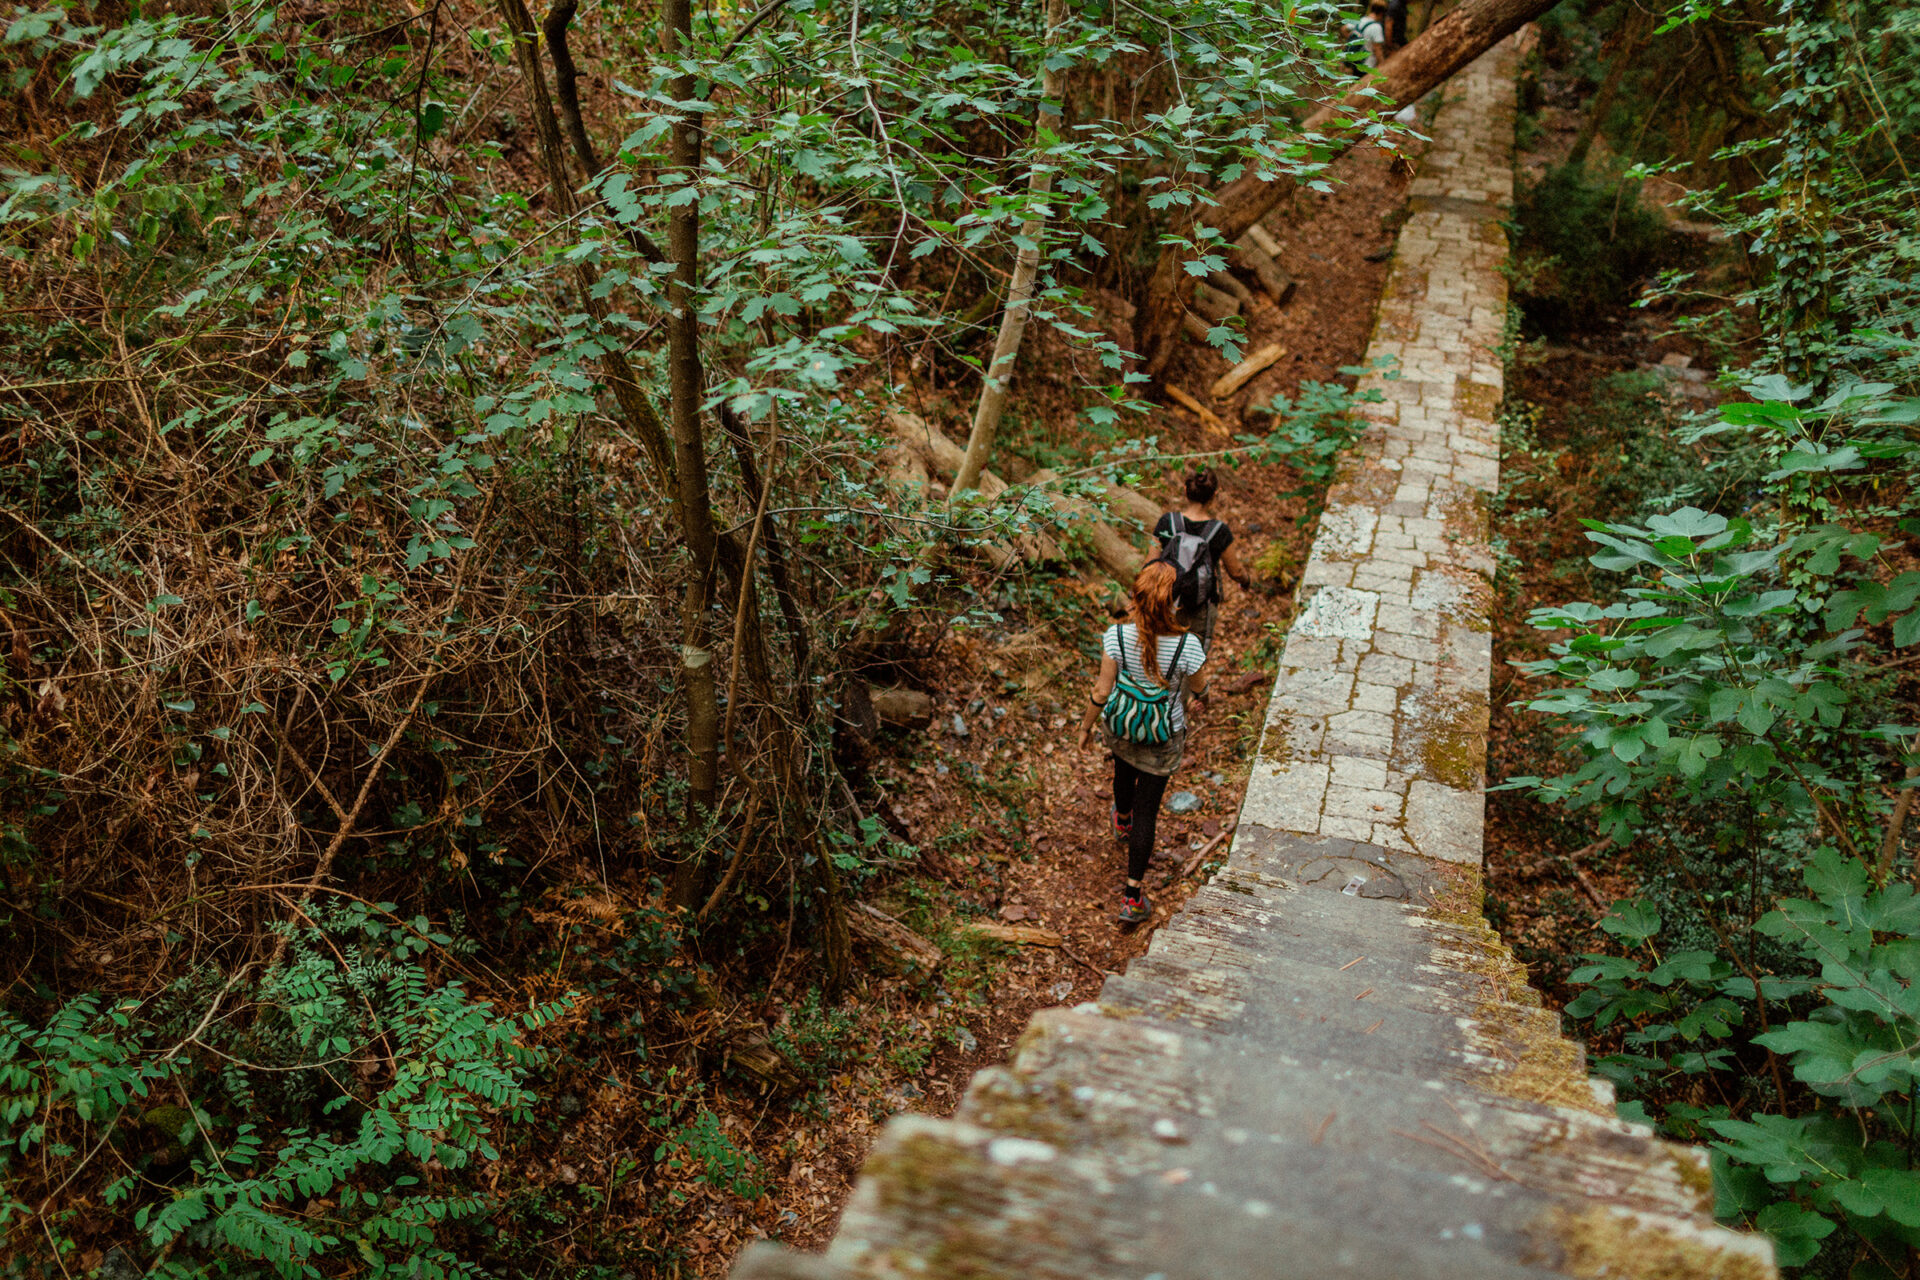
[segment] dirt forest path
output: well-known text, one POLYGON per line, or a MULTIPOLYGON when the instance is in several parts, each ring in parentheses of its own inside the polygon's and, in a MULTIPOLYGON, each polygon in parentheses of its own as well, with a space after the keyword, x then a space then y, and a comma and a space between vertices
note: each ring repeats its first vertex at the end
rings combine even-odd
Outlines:
MULTIPOLYGON (((976 1070, 1003 1061, 1035 1010, 1094 999, 1105 976, 1146 950, 1153 933, 1205 879, 1205 864, 1226 855, 1225 838, 1178 884, 1165 883, 1232 823, 1242 798, 1279 638, 1291 616, 1292 591, 1313 530, 1298 523, 1305 505, 1273 497, 1297 483, 1282 467, 1246 467, 1224 472, 1216 512, 1234 526, 1243 565, 1281 566, 1260 592, 1245 592, 1229 581, 1207 668, 1215 687, 1167 794, 1189 793, 1199 803, 1186 812, 1162 811, 1155 858, 1146 880, 1156 908, 1153 923, 1123 934, 1115 924, 1125 855, 1109 832, 1111 764, 1103 750, 1079 751, 1076 731, 1096 666, 1080 653, 1108 622, 1103 608, 1089 598, 1078 636, 1062 635, 1067 624, 1000 644, 956 639, 935 664, 939 693, 924 749, 873 770, 895 795, 914 796, 894 809, 923 847, 945 845, 955 882, 989 883, 978 904, 1003 922, 1052 930, 1065 938, 1064 947, 1022 947, 1007 961, 989 1006, 968 1022, 970 1041, 942 1044, 926 1072, 898 1098, 901 1109, 948 1116, 976 1070), (1019 834, 993 828, 958 780, 1003 776, 1011 769, 1028 778, 1019 834), (963 830, 977 837, 963 843, 939 839, 963 830)), ((1258 308, 1251 317, 1248 350, 1277 341, 1289 355, 1239 395, 1224 416, 1279 393, 1293 395, 1302 382, 1342 380, 1338 369, 1362 359, 1403 204, 1408 168, 1370 147, 1350 154, 1335 165, 1333 193, 1301 196, 1268 220, 1283 229, 1281 264, 1298 284, 1289 306, 1258 308)), ((838 1143, 831 1166, 837 1186, 812 1200, 784 1237, 804 1249, 825 1245, 873 1133, 864 1125, 838 1143)), ((1210 352, 1188 345, 1188 367, 1174 380, 1199 398, 1228 365, 1210 352)), ((1222 443, 1185 414, 1164 417, 1159 429, 1198 451, 1222 443)))

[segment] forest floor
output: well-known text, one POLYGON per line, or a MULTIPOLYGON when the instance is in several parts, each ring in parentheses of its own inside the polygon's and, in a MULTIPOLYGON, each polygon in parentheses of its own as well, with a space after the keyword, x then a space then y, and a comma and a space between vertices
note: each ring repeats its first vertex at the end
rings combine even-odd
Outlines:
MULTIPOLYGON (((1144 951, 1154 932, 1204 880, 1206 864, 1225 858, 1226 834, 1237 814, 1297 576, 1313 534, 1305 498, 1275 499, 1300 483, 1285 467, 1248 465, 1224 473, 1215 511, 1234 527, 1242 563, 1264 580, 1255 594, 1228 583, 1208 668, 1218 694, 1199 716, 1168 798, 1187 791, 1199 803, 1187 813, 1162 812, 1149 886, 1156 909, 1153 923, 1124 933, 1115 924, 1125 857, 1107 829, 1112 767, 1103 751, 1079 751, 1076 734, 1111 590, 1104 584, 1059 583, 1049 618, 1006 609, 999 631, 951 631, 916 674, 936 701, 932 728, 875 743, 865 781, 882 796, 887 823, 922 849, 924 869, 944 879, 964 910, 1058 933, 1064 945, 1024 947, 996 958, 968 1000, 942 986, 925 1006, 906 981, 869 983, 868 999, 895 1000, 899 1015, 946 1028, 924 1070, 871 1072, 835 1091, 828 1107, 838 1122, 787 1131, 787 1158, 765 1170, 770 1189, 745 1220, 715 1223, 710 1258, 719 1263, 753 1235, 769 1234, 806 1249, 826 1244, 879 1124, 894 1110, 949 1115, 976 1070, 1003 1061, 1034 1011, 1094 998, 1104 978, 1144 951), (1167 883, 1203 851, 1207 858, 1177 883, 1167 883)), ((1364 354, 1406 183, 1389 153, 1369 148, 1338 163, 1331 194, 1305 194, 1273 220, 1286 219, 1282 265, 1298 284, 1287 306, 1259 305, 1250 318, 1247 349, 1278 342, 1288 354, 1219 412, 1236 431, 1245 406, 1296 393, 1304 381, 1352 383, 1341 371, 1364 354)), ((1168 452, 1216 449, 1227 443, 1181 410, 1159 413, 1154 427, 1168 452)), ((1072 421, 1071 393, 1042 344, 1026 392, 1054 417, 1072 421)), ((1228 365, 1214 352, 1189 344, 1189 364, 1176 379, 1199 398, 1228 365)), ((883 905, 908 908, 925 891, 910 884, 879 893, 883 905)), ((1154 499, 1173 505, 1180 474, 1169 471, 1154 499)))

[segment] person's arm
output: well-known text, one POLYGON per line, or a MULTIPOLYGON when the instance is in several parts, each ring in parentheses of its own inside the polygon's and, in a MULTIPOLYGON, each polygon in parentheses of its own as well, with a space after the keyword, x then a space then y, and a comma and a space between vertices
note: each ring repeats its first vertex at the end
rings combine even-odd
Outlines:
POLYGON ((1099 675, 1089 697, 1089 703, 1084 712, 1079 732, 1079 746, 1083 751, 1092 746, 1092 733, 1100 712, 1113 688, 1118 675, 1118 664, 1112 656, 1103 655, 1099 675))
POLYGON ((1220 561, 1223 568, 1244 590, 1252 590, 1252 579, 1240 563, 1235 544, 1230 543, 1222 554, 1220 561))
POLYGON ((1194 709, 1194 704, 1205 702, 1209 683, 1204 667, 1207 655, 1203 652, 1199 658, 1200 665, 1186 672, 1184 678, 1184 690, 1187 700, 1189 712, 1194 709))

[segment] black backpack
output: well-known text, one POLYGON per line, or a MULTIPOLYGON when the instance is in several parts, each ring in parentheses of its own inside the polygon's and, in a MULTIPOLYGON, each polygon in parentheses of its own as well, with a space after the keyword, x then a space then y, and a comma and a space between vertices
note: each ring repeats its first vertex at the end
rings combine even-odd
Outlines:
POLYGON ((1172 566, 1178 575, 1174 591, 1175 602, 1186 609, 1199 609, 1214 598, 1216 571, 1212 534, 1221 526, 1217 524, 1204 537, 1191 531, 1183 515, 1177 512, 1169 512, 1169 531, 1162 544, 1159 560, 1172 566))

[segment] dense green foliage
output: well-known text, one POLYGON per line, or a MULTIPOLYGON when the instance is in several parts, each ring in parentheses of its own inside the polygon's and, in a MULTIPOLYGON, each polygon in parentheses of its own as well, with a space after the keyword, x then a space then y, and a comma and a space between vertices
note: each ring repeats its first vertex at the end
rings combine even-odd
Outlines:
MULTIPOLYGON (((1745 351, 1723 347, 1738 394, 1679 433, 1707 461, 1708 475, 1628 519, 1607 510, 1586 521, 1611 597, 1538 610, 1534 624, 1560 638, 1530 673, 1557 686, 1529 702, 1568 732, 1576 765, 1558 777, 1517 779, 1547 800, 1591 812, 1598 830, 1629 850, 1644 889, 1603 923, 1623 950, 1590 957, 1573 978, 1587 988, 1568 1008, 1622 1045, 1599 1064, 1641 1113, 1679 1135, 1713 1142, 1722 1214, 1745 1218, 1774 1235, 1782 1262, 1820 1275, 1909 1276, 1920 1244, 1920 1172, 1915 1166, 1920 1031, 1913 898, 1920 827, 1907 820, 1920 768, 1910 655, 1920 639, 1920 567, 1911 548, 1920 531, 1920 394, 1913 229, 1920 39, 1911 11, 1895 6, 1786 7, 1758 22, 1752 5, 1677 10, 1653 42, 1653 61, 1693 44, 1746 50, 1741 89, 1765 122, 1733 146, 1707 145, 1694 167, 1729 178, 1716 188, 1677 164, 1698 186, 1694 205, 1720 219, 1751 253, 1749 286, 1730 302, 1706 305, 1690 275, 1667 280, 1669 295, 1692 298, 1697 332, 1713 342, 1744 330, 1756 338, 1745 351)), ((1535 197, 1532 214, 1579 226, 1590 218, 1535 197)))
MULTIPOLYGON (((764 1179, 708 1101, 762 1050, 797 1110, 863 1046, 924 1063, 928 1033, 851 1026, 829 997, 851 981, 846 901, 908 868, 917 853, 860 807, 840 733, 867 674, 911 672, 917 634, 994 621, 1011 588, 975 590, 973 554, 1044 526, 1070 535, 1104 478, 1163 463, 1121 341, 1089 296, 1133 287, 1204 190, 1253 166, 1317 183, 1329 146, 1295 127, 1322 83, 1331 8, 1089 3, 1050 31, 1041 5, 778 5, 763 9, 556 5, 539 31, 521 2, 423 7, 50 4, 12 8, 0 36, 7 128, 0 183, 0 907, 5 936, 0 1248, 20 1276, 67 1274, 104 1249, 164 1275, 440 1274, 682 1264, 676 1185, 693 1181, 750 1200, 764 1179), (1007 263, 1038 226, 1043 264, 1036 309, 1091 439, 1071 481, 955 503, 889 473, 885 412, 973 392, 1007 263), (499 1174, 593 1088, 628 1095, 632 1238, 499 1174), (808 992, 770 1034, 756 1013, 782 975, 808 992), (1045 70, 1066 85, 1057 113, 1041 102, 1045 70)), ((1346 400, 1318 391, 1227 456, 1324 453, 1346 400)))

